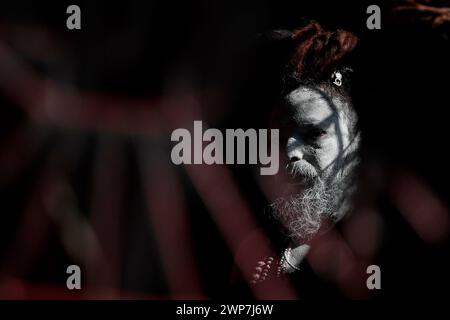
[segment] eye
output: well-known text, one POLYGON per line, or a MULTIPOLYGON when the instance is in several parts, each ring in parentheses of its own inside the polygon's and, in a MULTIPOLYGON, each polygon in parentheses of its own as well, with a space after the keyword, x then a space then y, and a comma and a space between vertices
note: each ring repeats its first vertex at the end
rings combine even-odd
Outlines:
POLYGON ((316 128, 318 129, 312 129, 305 132, 305 138, 310 141, 316 141, 326 136, 327 132, 324 130, 320 129, 316 128))
POLYGON ((312 131, 312 135, 317 136, 315 137, 321 136, 326 134, 326 131, 322 129, 318 128, 317 129, 313 129, 312 131))

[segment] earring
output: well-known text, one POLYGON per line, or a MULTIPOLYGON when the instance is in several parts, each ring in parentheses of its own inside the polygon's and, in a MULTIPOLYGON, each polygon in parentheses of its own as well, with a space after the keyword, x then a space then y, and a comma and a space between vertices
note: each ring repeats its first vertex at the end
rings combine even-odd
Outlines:
POLYGON ((338 86, 340 87, 342 84, 342 74, 338 71, 334 71, 332 75, 332 79, 334 79, 333 83, 338 86))

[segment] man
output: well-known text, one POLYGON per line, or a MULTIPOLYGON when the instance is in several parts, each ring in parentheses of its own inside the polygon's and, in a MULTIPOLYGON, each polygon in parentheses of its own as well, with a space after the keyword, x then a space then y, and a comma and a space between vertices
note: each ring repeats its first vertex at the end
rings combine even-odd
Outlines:
MULTIPOLYGON (((359 162, 358 153, 360 142, 356 113, 353 106, 350 94, 350 79, 351 69, 347 67, 348 57, 357 45, 357 38, 351 33, 341 30, 333 32, 325 31, 314 22, 288 35, 295 44, 294 52, 290 58, 285 76, 285 86, 280 105, 275 118, 276 127, 280 128, 281 143, 285 156, 286 172, 281 172, 278 181, 283 181, 281 192, 271 205, 274 215, 286 229, 290 244, 283 254, 276 270, 278 276, 284 273, 290 273, 298 269, 309 248, 308 242, 325 229, 328 221, 337 222, 347 214, 351 208, 351 197, 355 190, 355 171, 359 162)), ((264 281, 268 276, 267 270, 259 266, 267 265, 267 261, 260 261, 253 277, 253 283, 264 281)))

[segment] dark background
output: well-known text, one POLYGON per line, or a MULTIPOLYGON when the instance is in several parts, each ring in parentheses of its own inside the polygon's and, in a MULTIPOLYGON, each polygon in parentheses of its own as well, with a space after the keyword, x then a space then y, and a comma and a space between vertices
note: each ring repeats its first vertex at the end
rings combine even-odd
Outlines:
MULTIPOLYGON (((142 168, 142 148, 147 166, 158 166, 161 161, 170 163, 170 134, 173 123, 152 129, 168 120, 152 110, 164 105, 165 112, 183 118, 184 98, 194 94, 201 108, 193 113, 214 128, 265 128, 280 89, 279 44, 264 40, 262 34, 273 29, 295 29, 313 18, 329 29, 342 28, 356 33, 362 40, 355 59, 357 71, 353 80, 356 107, 359 112, 364 142, 360 206, 373 206, 383 221, 378 249, 373 259, 382 269, 382 290, 367 296, 385 298, 439 296, 449 283, 448 236, 431 243, 412 227, 391 197, 404 191, 396 182, 399 176, 417 177, 422 185, 442 206, 446 222, 449 195, 447 186, 448 144, 447 121, 449 58, 448 25, 440 28, 395 18, 382 2, 382 30, 366 30, 367 3, 346 1, 240 1, 204 1, 190 2, 168 1, 128 1, 120 3, 3 1, 0 5, 0 37, 2 48, 0 59, 5 59, 4 48, 34 75, 69 91, 102 97, 93 112, 88 105, 75 105, 68 100, 60 112, 24 107, 20 96, 33 97, 39 89, 16 69, 0 68, 0 120, 1 124, 0 207, 2 218, 0 225, 0 290, 3 297, 64 297, 65 269, 68 264, 83 264, 69 254, 59 231, 62 227, 44 214, 30 220, 24 218, 36 196, 46 198, 38 192, 55 171, 70 186, 80 215, 92 222, 97 203, 107 214, 99 217, 99 242, 115 275, 114 280, 95 276, 94 270, 87 284, 119 291, 118 298, 129 292, 148 297, 172 297, 152 221, 146 215, 152 208, 147 201, 146 175, 142 168), (82 30, 66 30, 66 10, 68 4, 79 4, 82 11, 82 30), (66 111, 75 107, 84 120, 76 121, 66 111), (98 195, 95 184, 104 182, 110 190, 98 195), (17 241, 21 229, 31 236, 17 241), (141 116, 153 114, 148 126, 141 116), (118 238, 110 237, 109 229, 117 230, 118 238)), ((173 167, 176 178, 181 184, 188 220, 189 233, 205 297, 214 297, 253 296, 240 276, 230 283, 234 252, 227 245, 202 196, 183 167, 173 167)), ((275 248, 282 245, 272 221, 262 214, 267 202, 251 166, 228 166, 239 193, 247 202, 258 224, 273 240, 275 248)), ((319 272, 312 271, 306 279, 292 279, 303 297, 353 297, 319 272)), ((428 214, 426 197, 412 190, 407 195, 428 214)), ((157 191, 161 176, 150 176, 157 191)))

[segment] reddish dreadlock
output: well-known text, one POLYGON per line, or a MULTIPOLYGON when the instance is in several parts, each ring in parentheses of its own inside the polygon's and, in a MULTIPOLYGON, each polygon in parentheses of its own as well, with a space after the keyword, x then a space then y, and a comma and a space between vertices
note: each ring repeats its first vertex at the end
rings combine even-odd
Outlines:
POLYGON ((358 42, 358 38, 352 33, 339 29, 332 32, 324 30, 318 23, 313 21, 304 27, 291 33, 291 37, 297 44, 288 66, 292 77, 297 80, 312 79, 318 79, 328 75, 337 67, 342 64, 345 59, 355 48, 358 42))

